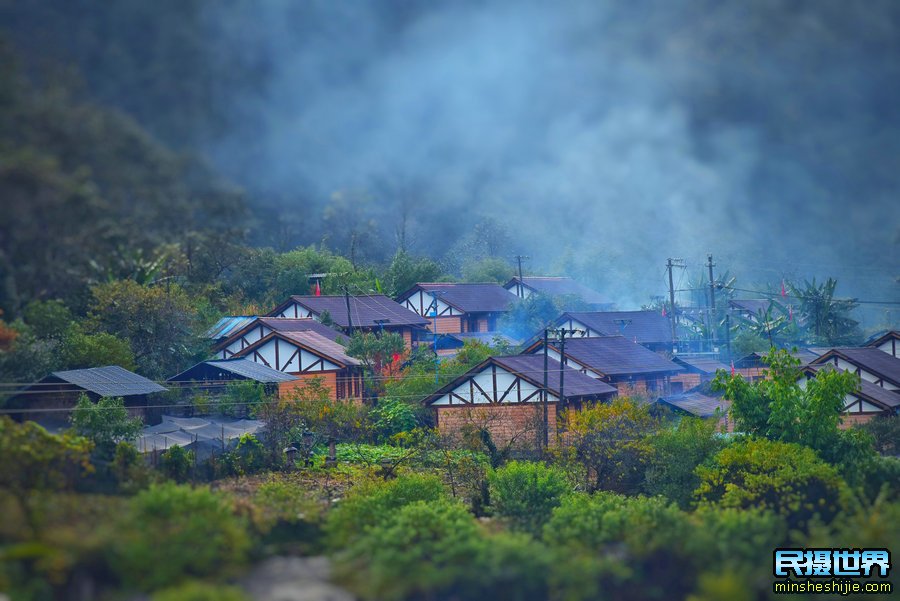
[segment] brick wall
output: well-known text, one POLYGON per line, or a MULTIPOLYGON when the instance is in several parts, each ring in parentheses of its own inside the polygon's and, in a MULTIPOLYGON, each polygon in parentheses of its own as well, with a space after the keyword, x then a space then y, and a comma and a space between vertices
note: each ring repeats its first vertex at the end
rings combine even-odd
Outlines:
POLYGON ((853 426, 865 424, 870 421, 878 415, 878 413, 843 413, 841 416, 841 421, 839 425, 839 429, 847 429, 853 426))
POLYGON ((458 333, 462 332, 461 317, 440 317, 429 319, 429 329, 436 327, 438 333, 458 333))
MULTIPOLYGON (((494 443, 498 446, 504 446, 513 441, 513 446, 530 448, 535 446, 539 436, 543 415, 542 405, 538 403, 525 403, 521 404, 498 404, 475 406, 466 405, 435 407, 437 427, 443 433, 460 432, 469 427, 485 427, 491 434, 494 443)), ((548 403, 548 420, 551 439, 556 430, 556 403, 548 403)))
POLYGON ((297 373, 291 374, 299 379, 292 381, 279 383, 279 396, 282 398, 289 398, 294 395, 295 391, 299 390, 311 380, 319 378, 324 386, 329 389, 331 399, 336 399, 337 379, 338 372, 334 371, 324 371, 326 372, 304 373, 297 373))
POLYGON ((682 373, 671 377, 671 383, 681 383, 683 386, 682 390, 685 391, 698 386, 701 382, 701 375, 696 373, 682 373))

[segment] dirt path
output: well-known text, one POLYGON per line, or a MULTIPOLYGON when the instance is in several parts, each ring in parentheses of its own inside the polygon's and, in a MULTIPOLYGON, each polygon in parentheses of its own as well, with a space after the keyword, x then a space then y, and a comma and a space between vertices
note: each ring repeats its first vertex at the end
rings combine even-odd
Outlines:
POLYGON ((354 601, 354 597, 347 591, 329 582, 330 568, 329 560, 324 557, 303 558, 299 557, 273 557, 258 564, 237 583, 255 601, 354 601))

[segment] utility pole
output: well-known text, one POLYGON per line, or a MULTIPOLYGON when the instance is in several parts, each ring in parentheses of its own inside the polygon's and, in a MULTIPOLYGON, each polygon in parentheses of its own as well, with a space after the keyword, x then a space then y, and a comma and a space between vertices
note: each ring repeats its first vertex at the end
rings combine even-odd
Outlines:
POLYGON ((518 275, 520 286, 523 282, 523 274, 522 261, 525 260, 530 259, 530 257, 525 255, 515 255, 514 259, 515 258, 517 262, 518 268, 518 275))
POLYGON ((560 344, 560 372, 559 395, 559 406, 565 408, 564 376, 565 372, 565 343, 567 335, 571 336, 577 334, 584 336, 585 330, 560 328, 555 330, 560 344))
POLYGON ((715 318, 716 307, 715 302, 715 282, 713 272, 713 268, 714 266, 712 254, 708 254, 708 268, 709 276, 710 298, 710 311, 708 316, 709 324, 708 328, 709 336, 710 351, 713 351, 713 343, 715 338, 714 331, 716 319, 715 318))
POLYGON ((352 321, 350 299, 349 290, 347 286, 343 284, 342 288, 344 292, 346 307, 347 311, 348 325, 348 335, 352 336, 353 325, 352 321))
POLYGON ((731 349, 730 318, 730 313, 726 312, 725 318, 726 334, 726 342, 727 356, 728 360, 731 360, 731 349))
POLYGON ((544 367, 543 374, 543 391, 542 398, 543 420, 543 443, 545 451, 549 446, 549 425, 548 402, 549 387, 548 384, 548 336, 549 329, 545 327, 543 335, 543 363, 544 367))
POLYGON ((669 287, 670 313, 673 347, 677 349, 676 313, 673 274, 673 266, 680 266, 681 259, 676 259, 668 258, 667 261, 668 281, 669 287))

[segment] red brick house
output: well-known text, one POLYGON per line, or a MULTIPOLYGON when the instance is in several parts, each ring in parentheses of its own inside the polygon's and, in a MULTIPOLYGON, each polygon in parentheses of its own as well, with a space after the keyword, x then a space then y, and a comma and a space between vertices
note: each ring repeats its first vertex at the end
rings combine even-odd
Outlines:
MULTIPOLYGON (((516 355, 501 357, 491 357, 425 398, 422 402, 433 410, 436 427, 443 432, 458 432, 467 425, 487 428, 496 443, 505 445, 515 441, 528 445, 538 441, 543 417, 543 399, 544 357, 535 355, 516 355)), ((555 433, 557 415, 561 405, 577 407, 584 403, 602 401, 616 396, 616 388, 549 359, 547 374, 548 383, 547 402, 549 431, 555 433), (561 387, 560 369, 565 369, 563 390, 564 400, 560 403, 561 387)))

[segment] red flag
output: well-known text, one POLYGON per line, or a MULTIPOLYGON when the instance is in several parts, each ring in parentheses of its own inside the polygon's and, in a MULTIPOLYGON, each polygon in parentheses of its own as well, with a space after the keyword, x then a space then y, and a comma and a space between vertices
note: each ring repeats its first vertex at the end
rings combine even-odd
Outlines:
POLYGON ((665 317, 667 316, 667 314, 665 306, 663 306, 662 311, 662 316, 665 317))
POLYGON ((319 280, 316 280, 315 295, 316 297, 321 296, 321 291, 320 284, 319 280))
POLYGON ((731 376, 734 376, 736 372, 733 360, 731 362, 731 376))
POLYGON ((401 354, 397 353, 395 353, 392 355, 392 359, 394 363, 396 363, 400 361, 402 357, 401 354))
POLYGON ((781 295, 782 297, 786 297, 787 296, 785 286, 784 280, 782 280, 781 287, 781 295))

